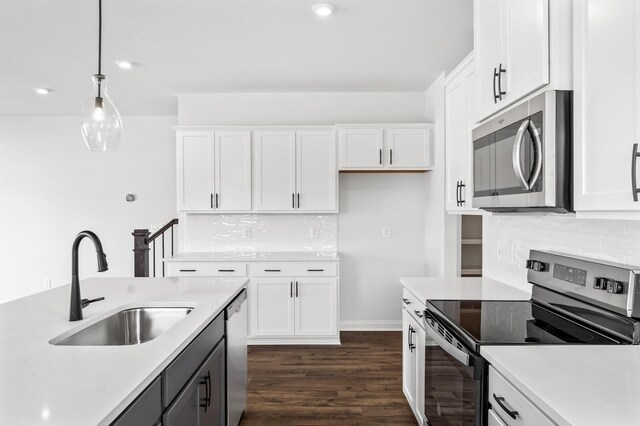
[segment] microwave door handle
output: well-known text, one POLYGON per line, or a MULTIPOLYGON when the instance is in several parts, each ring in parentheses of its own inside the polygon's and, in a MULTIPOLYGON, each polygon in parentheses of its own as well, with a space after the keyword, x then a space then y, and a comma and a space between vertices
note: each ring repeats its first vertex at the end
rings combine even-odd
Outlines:
POLYGON ((516 139, 514 144, 512 153, 513 167, 517 177, 520 179, 522 188, 529 191, 530 187, 529 184, 526 178, 525 178, 520 159, 521 157, 521 149, 524 139, 525 133, 528 128, 530 120, 526 118, 526 120, 522 122, 518 130, 516 135, 516 139))
POLYGON ((532 137, 534 145, 535 157, 532 175, 528 183, 529 189, 531 189, 534 187, 540 176, 542 166, 543 158, 542 146, 539 133, 536 127, 533 122, 529 120, 528 130, 532 137))
POLYGON ((426 331, 429 336, 439 347, 465 366, 470 366, 471 363, 469 354, 450 343, 438 332, 434 325, 431 324, 431 321, 436 322, 427 311, 423 317, 423 321, 426 331))

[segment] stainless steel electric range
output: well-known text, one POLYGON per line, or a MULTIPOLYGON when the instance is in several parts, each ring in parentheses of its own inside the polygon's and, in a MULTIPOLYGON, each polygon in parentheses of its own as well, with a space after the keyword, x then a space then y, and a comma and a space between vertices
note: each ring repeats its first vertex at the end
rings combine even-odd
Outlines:
POLYGON ((441 300, 428 301, 423 319, 428 335, 437 345, 425 347, 425 410, 428 425, 484 425, 490 401, 487 397, 487 364, 480 354, 481 345, 612 345, 640 343, 640 308, 640 270, 623 265, 575 258, 560 254, 532 250, 526 264, 529 282, 533 285, 531 301, 441 300))

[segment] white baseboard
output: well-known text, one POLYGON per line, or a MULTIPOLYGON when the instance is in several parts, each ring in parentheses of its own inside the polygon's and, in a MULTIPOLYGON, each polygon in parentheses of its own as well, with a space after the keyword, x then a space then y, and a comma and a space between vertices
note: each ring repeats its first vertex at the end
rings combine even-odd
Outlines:
POLYGON ((286 337, 247 337, 247 345, 341 345, 340 337, 297 337, 293 338, 288 336, 286 337))
POLYGON ((349 320, 349 321, 340 321, 340 330, 343 331, 402 331, 402 320, 349 320))

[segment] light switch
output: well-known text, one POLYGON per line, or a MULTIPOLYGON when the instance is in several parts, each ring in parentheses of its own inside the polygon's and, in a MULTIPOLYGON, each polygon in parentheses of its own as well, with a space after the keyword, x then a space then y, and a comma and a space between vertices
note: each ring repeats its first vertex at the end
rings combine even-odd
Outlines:
POLYGON ((319 237, 319 231, 318 227, 311 227, 310 232, 310 237, 313 239, 318 239, 319 237))
POLYGON ((44 289, 51 289, 51 278, 45 278, 44 281, 44 289))
POLYGON ((243 227, 243 239, 251 239, 251 227, 243 227))
POLYGON ((390 228, 388 227, 382 227, 382 238, 390 238, 390 228))

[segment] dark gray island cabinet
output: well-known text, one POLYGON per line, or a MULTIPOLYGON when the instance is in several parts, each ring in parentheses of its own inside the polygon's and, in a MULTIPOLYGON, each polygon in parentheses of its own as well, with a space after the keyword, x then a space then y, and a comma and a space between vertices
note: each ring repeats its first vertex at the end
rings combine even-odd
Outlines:
POLYGON ((225 319, 223 310, 171 363, 112 424, 112 426, 130 426, 161 425, 166 426, 187 425, 192 426, 206 425, 217 426, 224 425, 226 421, 226 384, 225 319))

